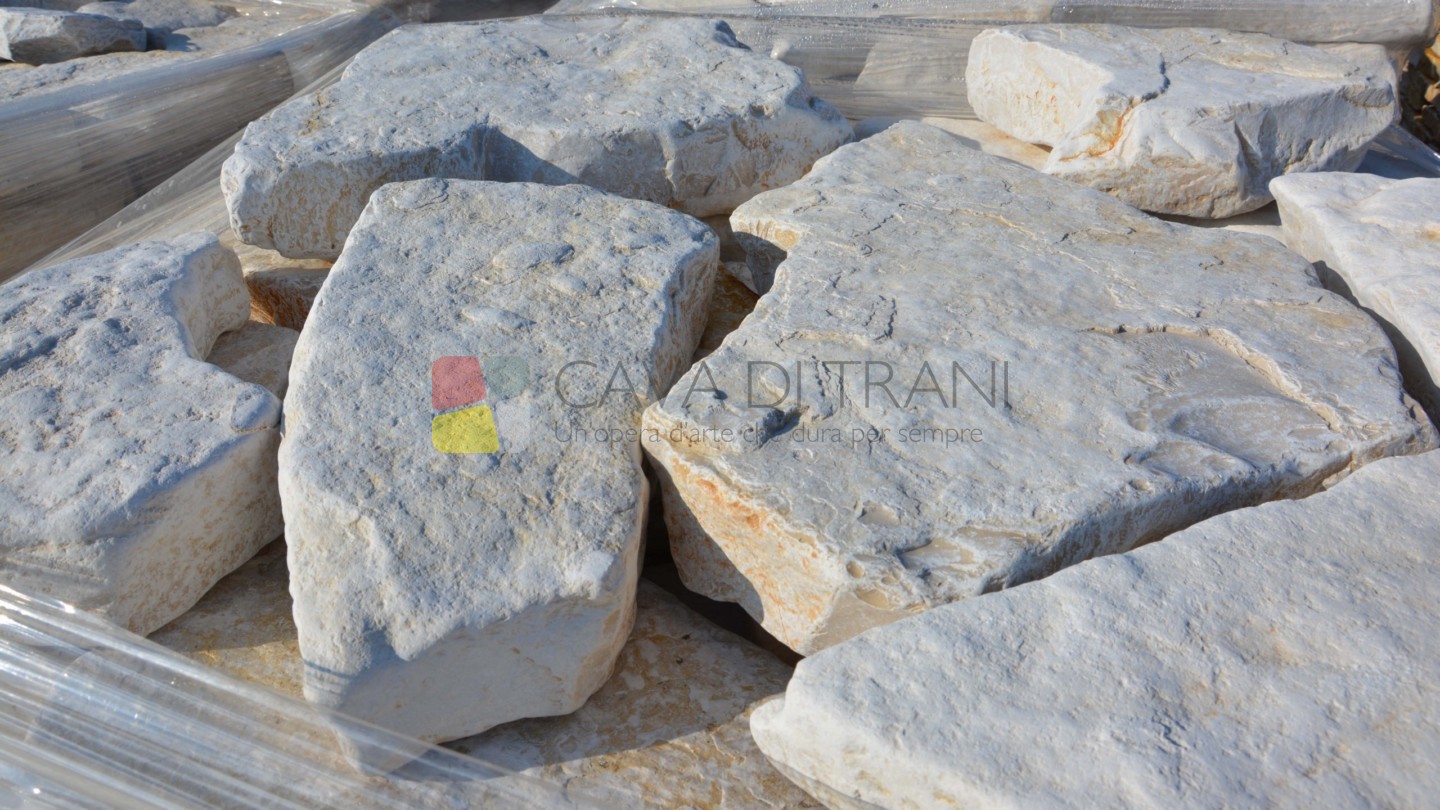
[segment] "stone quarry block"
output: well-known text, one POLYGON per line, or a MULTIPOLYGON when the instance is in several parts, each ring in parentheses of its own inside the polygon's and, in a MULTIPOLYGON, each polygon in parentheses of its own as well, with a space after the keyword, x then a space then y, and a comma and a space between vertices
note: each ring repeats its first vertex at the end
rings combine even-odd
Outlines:
POLYGON ((571 713, 604 682, 630 629, 647 488, 638 447, 639 410, 683 370, 703 330, 717 256, 715 236, 700 222, 652 204, 618 198, 586 187, 429 180, 387 185, 373 196, 315 303, 295 355, 280 464, 296 621, 306 664, 306 698, 429 741, 458 739, 514 719, 571 713))
POLYGON ((1437 621, 1440 581, 1430 574, 1440 532, 1440 513, 1432 494, 1440 487, 1440 453, 1370 464, 1328 492, 1297 502, 1273 503, 1220 516, 1136 552, 1083 564, 1032 586, 938 609, 870 633, 800 663, 783 699, 757 708, 750 724, 761 749, 819 796, 879 807, 1150 806, 1424 806, 1440 788, 1433 762, 1440 756, 1437 621))
POLYGON ((1270 202, 1269 181, 1287 173, 1355 169, 1370 142, 1395 119, 1393 71, 1382 72, 1383 50, 1373 45, 1380 58, 1359 63, 1341 55, 1261 35, 1202 29, 1149 30, 1107 25, 1081 26, 1023 25, 985 31, 973 41, 966 73, 970 102, 979 118, 1020 139, 1052 147, 1044 168, 1047 173, 1104 190, 1147 211, 1221 219, 1258 208, 1270 202))
POLYGON ((223 170, 222 181, 234 231, 241 240, 295 258, 334 258, 370 193, 383 183, 431 176, 554 184, 582 183, 624 196, 666 204, 699 217, 727 212, 756 193, 797 180, 816 158, 850 139, 850 128, 837 111, 812 96, 800 71, 745 49, 719 21, 598 18, 574 21, 534 18, 505 22, 413 26, 394 31, 358 55, 335 86, 286 104, 249 126, 223 170), (376 129, 377 115, 393 125, 376 129))
POLYGON ((146 47, 145 29, 138 23, 95 15, 34 8, 0 8, 0 60, 38 64, 58 62, 85 56, 116 51, 143 51, 146 47))
POLYGON ((152 49, 165 49, 167 36, 176 30, 217 26, 236 14, 234 8, 201 0, 100 0, 79 7, 78 12, 109 17, 120 20, 134 20, 146 29, 148 47, 152 49))
POLYGON ((168 242, 141 243, 32 272, 6 284, 0 316, 0 474, 0 581, 21 591, 46 594, 103 615, 137 633, 149 633, 188 609, 208 588, 282 532, 275 469, 280 403, 275 394, 204 361, 222 332, 245 325, 249 307, 236 259, 210 235, 193 234, 168 242))
POLYGON ((805 655, 913 612, 1039 578, 1089 557, 1125 551, 1225 511, 1277 498, 1304 496, 1371 459, 1433 448, 1434 430, 1400 386, 1393 350, 1366 315, 1320 287, 1309 266, 1274 240, 1164 223, 1100 193, 967 148, 961 138, 907 121, 822 159, 802 182, 753 199, 734 213, 731 224, 763 255, 788 254, 754 312, 646 414, 645 448, 660 466, 673 554, 687 586, 714 599, 737 602, 781 640, 805 655))
POLYGON ((1368 174, 1325 173, 1278 178, 1271 186, 1279 204, 1286 244, 1317 265, 1327 286, 1358 303, 1378 319, 1396 348, 1408 390, 1425 406, 1432 419, 1440 419, 1440 315, 1440 179, 1393 180, 1368 174))
POLYGON ((252 318, 264 322, 297 330, 301 329, 333 263, 325 260, 306 260, 288 259, 275 252, 237 242, 234 248, 242 267, 246 284, 251 296, 252 318))

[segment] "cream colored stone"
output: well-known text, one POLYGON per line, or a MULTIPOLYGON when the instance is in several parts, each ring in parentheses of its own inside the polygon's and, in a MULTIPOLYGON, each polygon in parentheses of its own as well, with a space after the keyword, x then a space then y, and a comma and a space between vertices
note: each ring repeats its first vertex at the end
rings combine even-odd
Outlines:
POLYGON ((1381 332, 1362 312, 1320 287, 1307 263, 1271 239, 1165 224, 1105 195, 969 149, 957 136, 909 121, 823 158, 802 182, 758 197, 736 211, 731 224, 762 258, 787 254, 753 314, 646 414, 646 449, 664 473, 665 516, 677 565, 691 590, 741 605, 779 639, 806 655, 913 612, 1043 577, 1086 558, 1128 550, 1219 513, 1271 499, 1307 495, 1372 459, 1434 448, 1434 430, 1401 388, 1394 354, 1381 332), (873 382, 891 377, 888 390, 863 385, 868 368, 873 382))
POLYGON ((325 281, 332 262, 312 259, 288 259, 275 252, 236 242, 235 251, 240 261, 251 300, 252 319, 296 330, 303 328, 314 301, 325 281))
POLYGON ((299 335, 297 330, 249 320, 239 329, 221 335, 206 360, 241 380, 263 386, 282 400, 287 387, 290 362, 299 335))

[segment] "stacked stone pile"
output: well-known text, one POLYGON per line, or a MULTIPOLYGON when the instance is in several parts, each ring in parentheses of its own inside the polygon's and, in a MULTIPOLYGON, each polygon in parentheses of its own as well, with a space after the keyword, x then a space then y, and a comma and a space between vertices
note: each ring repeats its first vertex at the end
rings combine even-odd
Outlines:
MULTIPOLYGON (((747 47, 722 19, 600 14, 406 26, 366 48, 331 86, 294 99, 248 125, 219 177, 230 230, 130 245, 16 277, 0 300, 0 583, 62 599, 245 680, 628 807, 1424 804, 1440 742, 1432 565, 1440 517, 1426 496, 1438 486, 1439 179, 1368 175, 1365 153, 1397 113, 1395 82, 1377 46, 1310 47, 1252 32, 1037 23, 995 28, 976 35, 965 70, 970 103, 983 121, 846 121, 793 66, 747 47)), ((87 6, 156 31, 225 12, 169 0, 87 6)), ((348 739, 350 757, 381 779, 408 760, 348 739)))

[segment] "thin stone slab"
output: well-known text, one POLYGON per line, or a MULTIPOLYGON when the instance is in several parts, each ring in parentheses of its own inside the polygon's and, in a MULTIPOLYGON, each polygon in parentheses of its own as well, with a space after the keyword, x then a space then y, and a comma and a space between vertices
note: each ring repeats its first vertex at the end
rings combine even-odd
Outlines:
POLYGON ((295 354, 280 463, 290 567, 308 699, 429 741, 463 738, 509 720, 574 712, 608 677, 633 620, 634 591, 648 494, 637 438, 641 408, 684 369, 703 329, 718 253, 714 234, 698 221, 656 205, 614 197, 586 187, 429 180, 387 185, 375 193, 315 303, 295 354), (476 358, 481 374, 442 379, 444 358, 476 358), (634 385, 634 393, 606 392, 616 367, 634 385))
POLYGON ((59 62, 90 55, 118 51, 144 51, 146 47, 145 29, 138 23, 103 16, 33 8, 0 8, 0 60, 37 64, 59 62))
POLYGON ((803 181, 748 202, 731 217, 738 235, 787 257, 752 315, 646 414, 645 447, 664 473, 665 515, 677 564, 688 587, 711 598, 738 602, 778 638, 805 655, 914 612, 1042 577, 1091 557, 1124 551, 1225 511, 1277 498, 1304 496, 1372 459, 1433 448, 1435 431, 1401 389, 1394 354, 1381 331, 1360 310, 1321 288, 1308 264, 1272 239, 1165 224, 1109 197, 965 147, 961 138, 908 121, 826 157, 803 181))
POLYGON ((535 18, 514 21, 410 26, 394 31, 358 55, 335 86, 285 104, 248 127, 221 175, 234 232, 243 241, 297 258, 334 258, 370 193, 383 183, 431 176, 554 184, 581 183, 625 196, 665 204, 697 216, 728 213, 753 194, 797 180, 815 159, 851 139, 850 127, 836 110, 812 96, 800 71, 744 48, 721 21, 618 18, 575 20, 535 18), (374 127, 378 115, 392 125, 374 127))
POLYGON ((1327 286, 1359 304, 1378 319, 1395 345, 1408 388, 1426 407, 1433 420, 1440 417, 1440 303, 1440 179, 1393 180, 1373 175, 1329 173, 1279 178, 1272 185, 1284 226, 1284 239, 1293 250, 1316 263, 1327 286))
POLYGON ((1106 25, 1092 26, 1025 25, 987 31, 974 39, 966 72, 969 99, 978 117, 1020 140, 1052 147, 1043 170, 1053 175, 1098 188, 1151 212, 1223 219, 1270 203, 1269 181, 1296 172, 1353 170, 1363 158, 1367 145, 1395 119, 1394 77, 1379 46, 1370 46, 1378 58, 1357 62, 1341 55, 1261 35, 1202 29, 1149 30, 1106 25))
POLYGON ((818 793, 879 807, 1163 807, 1168 806, 1427 807, 1440 789, 1440 690, 1437 686, 1440 580, 1431 574, 1440 545, 1440 453, 1371 464, 1329 491, 1303 501, 1270 504, 1217 517, 1137 552, 1087 563, 1025 588, 944 607, 873 632, 801 662, 784 698, 756 709, 750 726, 762 750, 818 793))
POLYGON ((184 612, 212 585, 281 533, 276 471, 280 399, 259 385, 246 382, 205 361, 222 332, 245 325, 249 304, 236 259, 210 235, 193 234, 168 242, 141 243, 29 273, 5 285, 0 322, 6 324, 0 344, 0 581, 23 592, 42 593, 101 614, 138 633, 147 634, 184 612))

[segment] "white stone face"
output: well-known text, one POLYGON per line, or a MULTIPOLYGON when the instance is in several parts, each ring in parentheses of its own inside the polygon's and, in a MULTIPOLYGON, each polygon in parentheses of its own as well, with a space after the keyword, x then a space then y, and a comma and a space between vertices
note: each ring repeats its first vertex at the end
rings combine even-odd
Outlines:
POLYGON ((1425 405, 1432 418, 1440 417, 1440 317, 1440 179, 1393 180, 1366 174, 1326 173, 1279 178, 1271 186, 1279 204, 1286 242, 1293 250, 1320 266, 1322 280, 1378 317, 1396 348, 1408 389, 1425 405))
POLYGON ((216 26, 235 15, 234 9, 204 0, 102 0, 83 5, 77 10, 81 13, 99 15, 121 20, 131 20, 137 22, 147 30, 147 39, 150 49, 162 49, 166 48, 166 36, 175 30, 216 26))
POLYGON ((1440 788, 1440 719, 1436 718, 1440 580, 1432 575, 1440 528, 1440 453, 1369 465, 1325 494, 1233 512, 1126 555, 1089 562, 1027 587, 943 607, 865 635, 800 663, 783 699, 760 706, 752 715, 751 730, 764 753, 821 792, 884 808, 965 807, 1162 807, 1201 803, 1209 806, 1416 807, 1429 805, 1440 788))
POLYGON ((31 8, 0 8, 0 60, 38 64, 58 62, 85 56, 115 51, 144 51, 146 46, 146 32, 139 23, 102 16, 31 8))
POLYGON ((1270 201, 1268 181, 1287 173, 1354 169, 1368 145, 1395 117, 1393 73, 1382 69, 1384 50, 1372 45, 1380 58, 1358 63, 1329 52, 1263 36, 1202 29, 1143 30, 1113 26, 1026 25, 986 31, 974 40, 966 73, 970 102, 979 118, 1022 140, 1052 147, 1044 172, 1098 188, 1148 211, 1211 218, 1224 218, 1262 207, 1270 201))
POLYGON ((358 55, 335 86, 284 105, 249 126, 221 175, 234 231, 241 240, 297 258, 334 258, 371 192, 383 183, 434 176, 553 184, 581 183, 625 196, 665 204, 697 216, 726 213, 756 193, 797 180, 815 159, 850 139, 850 128, 837 111, 812 96, 800 71, 742 47, 720 21, 605 18, 565 20, 535 18, 505 22, 411 26, 391 33, 358 55))
POLYGON ((787 257, 752 315, 646 414, 646 448, 666 474, 665 511, 677 564, 688 587, 713 598, 739 602, 774 635, 805 655, 915 611, 1041 577, 1090 557, 1127 550, 1224 511, 1276 498, 1306 495, 1368 460, 1434 447, 1434 429, 1401 390, 1394 354, 1380 330, 1359 310, 1319 286, 1309 265, 1272 239, 1166 224, 1102 194, 967 148, 956 136, 909 121, 835 152, 797 184, 755 198, 731 217, 736 233, 787 257))
POLYGON ((618 198, 584 187, 431 180, 387 185, 373 196, 308 316, 292 368, 280 465, 290 569, 308 699, 430 741, 461 738, 513 719, 571 713, 605 681, 630 629, 647 488, 635 434, 601 440, 592 431, 636 431, 648 383, 662 390, 685 366, 702 332, 717 259, 716 237, 701 222, 652 204, 618 198), (432 367, 441 357, 478 357, 499 451, 448 453, 436 449, 453 406, 433 425, 432 367), (618 373, 643 396, 604 392, 618 373))
POLYGON ((193 234, 168 242, 141 243, 29 273, 5 285, 0 315, 0 475, 0 581, 21 590, 47 594, 101 614, 138 633, 147 634, 185 611, 213 584, 281 533, 276 471, 280 402, 274 394, 203 361, 222 332, 244 326, 250 310, 237 260, 210 235, 193 234))

